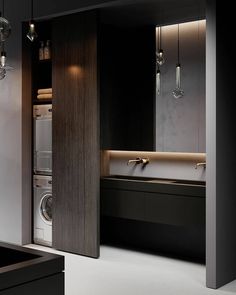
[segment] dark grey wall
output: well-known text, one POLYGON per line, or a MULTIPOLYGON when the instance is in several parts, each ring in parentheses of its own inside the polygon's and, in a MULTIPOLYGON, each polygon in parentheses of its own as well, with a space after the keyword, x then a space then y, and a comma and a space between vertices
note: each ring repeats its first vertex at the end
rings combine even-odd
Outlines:
POLYGON ((235 134, 236 119, 235 112, 235 75, 233 65, 235 51, 230 38, 226 33, 228 29, 234 27, 234 19, 229 14, 233 9, 232 5, 220 6, 215 14, 215 0, 208 0, 207 29, 207 99, 207 287, 216 288, 221 286, 236 278, 236 216, 235 211, 236 207, 235 188, 235 169, 236 161, 235 157, 236 145, 234 138, 235 134), (225 20, 220 23, 220 19, 225 20))
POLYGON ((206 148, 205 131, 205 117, 206 115, 205 106, 205 28, 206 24, 204 20, 180 24, 180 60, 182 68, 181 75, 181 82, 184 93, 184 97, 180 99, 175 99, 171 93, 175 87, 175 69, 177 61, 177 45, 178 25, 166 26, 162 28, 162 46, 166 62, 161 68, 161 94, 156 96, 156 150, 168 152, 205 152, 206 148))

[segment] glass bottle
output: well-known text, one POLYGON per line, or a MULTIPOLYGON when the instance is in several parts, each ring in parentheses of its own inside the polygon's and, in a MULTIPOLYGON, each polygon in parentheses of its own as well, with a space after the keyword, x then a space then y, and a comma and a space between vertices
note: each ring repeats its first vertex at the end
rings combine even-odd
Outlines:
POLYGON ((42 41, 40 41, 39 56, 39 60, 44 60, 44 42, 42 41))
POLYGON ((50 59, 51 57, 51 51, 50 40, 47 40, 46 42, 46 46, 44 48, 44 59, 50 59))

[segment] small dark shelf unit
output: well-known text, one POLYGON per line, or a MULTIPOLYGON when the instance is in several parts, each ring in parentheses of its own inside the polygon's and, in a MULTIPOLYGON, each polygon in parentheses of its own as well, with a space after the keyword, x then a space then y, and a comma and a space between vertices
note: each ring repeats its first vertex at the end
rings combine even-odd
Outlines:
POLYGON ((47 99, 37 100, 37 93, 38 89, 48 88, 52 88, 52 59, 39 60, 39 54, 40 42, 42 41, 46 42, 46 40, 51 40, 51 21, 44 21, 42 22, 37 22, 36 26, 37 30, 38 38, 32 44, 32 65, 31 63, 32 69, 32 98, 33 104, 52 104, 52 99, 47 99))

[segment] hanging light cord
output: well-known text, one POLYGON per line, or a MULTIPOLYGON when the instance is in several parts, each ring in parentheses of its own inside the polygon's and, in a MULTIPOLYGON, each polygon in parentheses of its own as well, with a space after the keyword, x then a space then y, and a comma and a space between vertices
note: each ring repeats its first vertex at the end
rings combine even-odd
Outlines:
POLYGON ((33 0, 31 0, 31 20, 35 19, 34 18, 34 7, 33 0))
POLYGON ((159 47, 161 48, 159 48, 161 51, 162 47, 162 27, 158 28, 160 29, 159 39, 160 37, 159 43, 159 47))
POLYGON ((0 9, 0 17, 4 17, 4 9, 5 11, 4 7, 5 5, 4 4, 4 0, 2 0, 2 12, 0 9))
POLYGON ((159 27, 158 28, 158 51, 159 53, 162 48, 162 30, 161 26, 159 27))
POLYGON ((177 48, 177 55, 178 65, 180 65, 180 36, 179 23, 178 25, 178 33, 177 48))

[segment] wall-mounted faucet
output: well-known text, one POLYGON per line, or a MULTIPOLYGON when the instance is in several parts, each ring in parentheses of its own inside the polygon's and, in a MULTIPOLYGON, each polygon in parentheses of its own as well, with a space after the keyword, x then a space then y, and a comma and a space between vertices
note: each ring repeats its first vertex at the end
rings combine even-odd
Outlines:
POLYGON ((196 169, 201 166, 205 169, 206 167, 206 162, 201 162, 203 163, 198 163, 195 165, 195 169, 196 169))
POLYGON ((149 159, 147 158, 142 158, 138 157, 135 159, 128 160, 127 165, 132 164, 130 163, 140 164, 144 164, 145 165, 149 163, 149 159))

